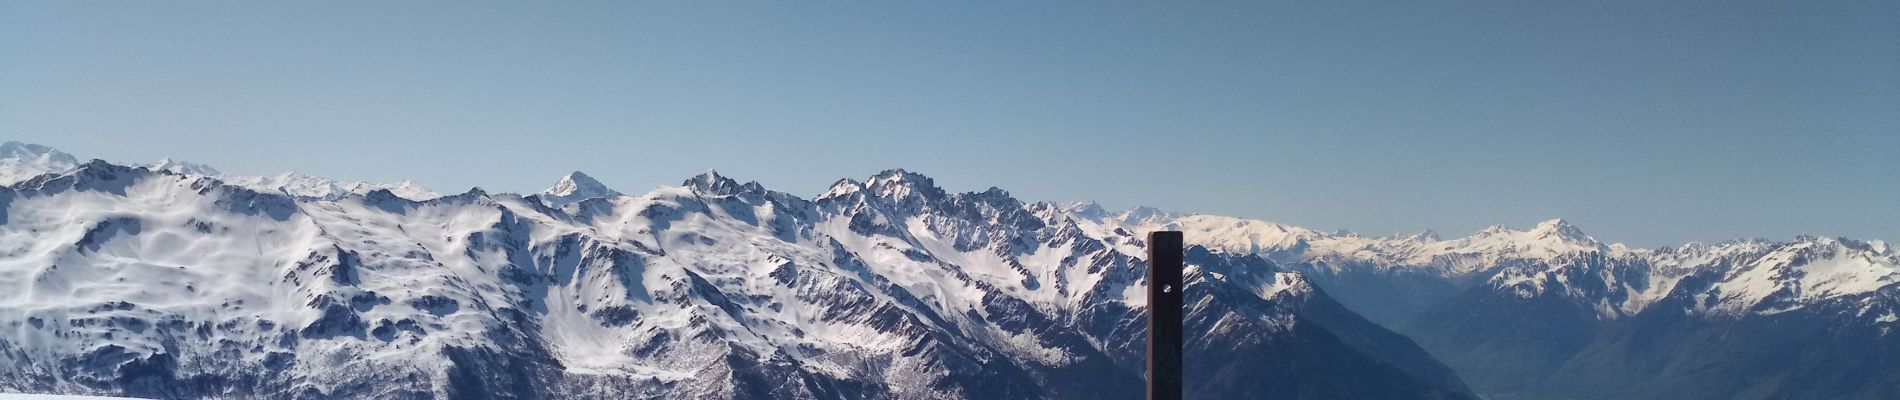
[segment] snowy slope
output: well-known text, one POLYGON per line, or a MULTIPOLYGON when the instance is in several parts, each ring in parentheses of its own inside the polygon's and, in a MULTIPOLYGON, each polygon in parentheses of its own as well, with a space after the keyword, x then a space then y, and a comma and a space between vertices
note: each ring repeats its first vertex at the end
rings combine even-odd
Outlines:
POLYGON ((0 393, 0 400, 127 400, 135 398, 119 397, 87 396, 65 395, 39 394, 0 393))

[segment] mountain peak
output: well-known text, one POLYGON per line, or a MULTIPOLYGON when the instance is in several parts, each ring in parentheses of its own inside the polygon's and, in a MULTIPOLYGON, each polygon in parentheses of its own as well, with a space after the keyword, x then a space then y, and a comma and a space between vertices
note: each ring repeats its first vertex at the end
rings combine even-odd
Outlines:
POLYGON ((1141 221, 1157 221, 1169 218, 1177 217, 1178 215, 1164 211, 1154 207, 1146 206, 1137 206, 1122 212, 1121 219, 1132 222, 1141 221))
POLYGON ((416 182, 409 180, 401 180, 391 183, 384 183, 350 182, 340 184, 344 192, 365 195, 376 190, 387 190, 399 197, 414 201, 419 201, 437 198, 444 196, 427 188, 416 182))
POLYGON ((53 186, 68 187, 82 190, 111 192, 122 195, 126 187, 139 178, 148 175, 150 171, 142 169, 116 165, 99 159, 95 159, 57 174, 41 174, 15 185, 43 189, 53 186))
POLYGON ((1553 237, 1578 241, 1591 241, 1590 237, 1581 230, 1562 218, 1558 218, 1541 222, 1530 232, 1537 237, 1553 237))
POLYGON ((166 171, 186 175, 209 176, 218 176, 223 174, 218 170, 205 165, 194 163, 179 161, 169 158, 164 158, 157 162, 144 166, 145 168, 156 171, 166 171))
POLYGON ((934 180, 922 174, 899 168, 882 171, 869 179, 867 183, 872 185, 885 184, 901 184, 917 186, 924 186, 935 187, 934 180))
POLYGON ((621 196, 622 194, 610 188, 588 175, 580 171, 574 171, 564 177, 555 184, 542 192, 545 198, 553 199, 559 204, 563 204, 592 198, 613 197, 621 196))
POLYGON ((909 171, 903 168, 894 168, 881 171, 873 176, 873 179, 880 178, 899 178, 907 176, 924 177, 921 174, 909 171))
POLYGON ((1059 204, 1058 207, 1074 215, 1085 218, 1098 220, 1107 217, 1108 213, 1104 207, 1099 203, 1094 201, 1079 201, 1059 204))
POLYGON ((78 164, 78 160, 72 156, 49 146, 15 141, 0 142, 0 158, 9 159, 19 158, 24 159, 37 159, 41 158, 65 160, 73 164, 78 164))
POLYGON ((763 187, 755 182, 741 184, 737 181, 722 175, 714 169, 708 169, 706 172, 683 181, 682 185, 697 192, 712 194, 734 194, 749 191, 763 191, 763 187))
POLYGON ((914 195, 921 195, 927 199, 941 198, 945 195, 944 191, 935 184, 934 180, 926 176, 899 168, 883 171, 867 180, 863 185, 867 189, 875 196, 892 199, 908 198, 914 195))
POLYGON ((823 200, 847 196, 862 190, 864 186, 864 183, 848 178, 843 178, 835 182, 823 193, 815 197, 813 200, 823 200))
POLYGON ((80 162, 76 157, 48 146, 12 141, 0 143, 0 185, 12 184, 45 174, 68 171, 79 166, 80 162))

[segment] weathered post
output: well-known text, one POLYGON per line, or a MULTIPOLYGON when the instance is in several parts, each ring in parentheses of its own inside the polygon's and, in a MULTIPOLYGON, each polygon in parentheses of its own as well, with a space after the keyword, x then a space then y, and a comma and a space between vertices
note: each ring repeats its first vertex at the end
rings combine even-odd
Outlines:
POLYGON ((1178 231, 1156 231, 1150 233, 1148 239, 1148 307, 1150 315, 1148 329, 1148 400, 1177 400, 1182 398, 1182 373, 1183 287, 1183 234, 1178 231))

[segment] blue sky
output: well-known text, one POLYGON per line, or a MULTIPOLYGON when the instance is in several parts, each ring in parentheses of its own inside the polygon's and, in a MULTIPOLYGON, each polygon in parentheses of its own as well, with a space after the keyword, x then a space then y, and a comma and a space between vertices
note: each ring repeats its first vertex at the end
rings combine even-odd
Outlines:
POLYGON ((8 2, 0 3, 0 138, 49 144, 83 156, 130 162, 175 157, 252 175, 290 170, 355 180, 413 179, 438 190, 539 191, 569 170, 582 170, 628 193, 674 183, 708 168, 809 196, 836 180, 900 166, 932 176, 952 191, 1002 187, 1027 200, 1095 199, 1116 207, 1139 205, 1258 218, 1319 228, 1387 234, 1434 228, 1449 235, 1564 216, 1600 239, 1644 245, 1814 233, 1900 240, 1900 2, 1625 1, 1320 2, 608 2, 595 3, 367 2, 8 2))

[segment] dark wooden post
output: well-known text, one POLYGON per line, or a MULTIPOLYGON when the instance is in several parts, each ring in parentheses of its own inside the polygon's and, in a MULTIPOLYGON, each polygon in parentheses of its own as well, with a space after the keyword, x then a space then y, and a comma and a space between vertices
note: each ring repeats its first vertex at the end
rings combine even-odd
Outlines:
POLYGON ((1183 275, 1183 234, 1178 231, 1155 231, 1148 235, 1148 305, 1150 317, 1148 328, 1148 400, 1177 400, 1183 397, 1182 387, 1183 275))

